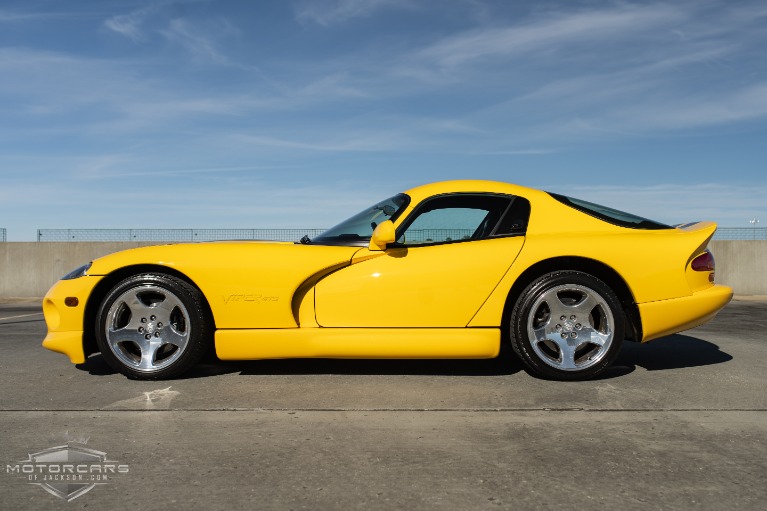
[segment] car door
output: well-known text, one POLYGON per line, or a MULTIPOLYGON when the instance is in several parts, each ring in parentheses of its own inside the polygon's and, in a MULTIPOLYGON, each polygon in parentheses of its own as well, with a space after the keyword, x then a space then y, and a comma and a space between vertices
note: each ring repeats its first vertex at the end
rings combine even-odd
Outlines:
POLYGON ((355 254, 351 265, 324 278, 316 287, 315 302, 317 323, 324 327, 465 327, 509 268, 522 248, 526 223, 529 216, 529 202, 522 198, 495 194, 461 194, 437 195, 422 202, 397 230, 397 241, 382 252, 364 249, 355 254))

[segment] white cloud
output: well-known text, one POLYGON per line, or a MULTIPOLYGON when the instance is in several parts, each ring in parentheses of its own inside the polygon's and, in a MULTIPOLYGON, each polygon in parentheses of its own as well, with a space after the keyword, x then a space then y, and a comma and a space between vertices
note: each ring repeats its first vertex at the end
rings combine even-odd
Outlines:
POLYGON ((737 49, 733 46, 709 45, 701 45, 702 47, 667 48, 662 57, 647 56, 648 62, 620 67, 616 70, 594 73, 587 70, 582 74, 574 76, 567 76, 546 82, 532 91, 512 100, 516 102, 537 101, 548 102, 554 100, 566 102, 578 106, 603 104, 607 100, 622 99, 631 95, 635 97, 651 88, 657 88, 672 75, 689 66, 702 65, 706 66, 726 57, 737 49))
POLYGON ((683 98, 676 97, 669 100, 662 100, 649 103, 644 101, 639 105, 631 107, 617 113, 617 125, 627 120, 645 129, 676 129, 695 128, 739 122, 767 117, 767 81, 736 90, 713 93, 693 93, 683 98))
POLYGON ((767 205, 763 199, 767 194, 767 185, 762 183, 746 184, 711 183, 669 183, 647 186, 614 185, 604 186, 571 185, 567 186, 546 186, 547 190, 583 199, 666 223, 675 224, 697 221, 717 221, 721 227, 748 227, 748 220, 755 216, 767 219, 767 205))
MULTIPOLYGON (((524 138, 528 141, 543 139, 575 142, 593 139, 656 137, 664 133, 697 131, 767 119, 767 82, 753 84, 742 89, 726 90, 702 90, 685 94, 681 91, 665 89, 661 79, 655 81, 656 89, 652 95, 647 90, 652 82, 648 79, 643 80, 614 82, 608 79, 600 81, 591 76, 579 83, 569 82, 570 90, 557 97, 552 89, 539 91, 524 99, 528 100, 545 101, 555 107, 558 115, 528 130, 524 138), (583 97, 574 92, 579 88, 583 89, 583 97), (592 94, 588 94, 588 84, 593 84, 592 94)), ((495 108, 510 113, 520 106, 516 101, 495 108)))
POLYGON ((87 14, 70 11, 64 12, 17 12, 5 10, 0 10, 0 23, 13 23, 51 19, 70 19, 85 16, 87 14))
POLYGON ((326 76, 322 76, 304 86, 300 87, 293 93, 291 93, 291 98, 296 95, 306 98, 321 98, 326 100, 330 98, 358 99, 371 97, 370 93, 351 85, 348 72, 338 72, 326 76))
POLYGON ((104 24, 107 28, 121 35, 129 38, 135 41, 140 41, 145 39, 145 35, 142 26, 147 16, 154 9, 150 8, 143 8, 127 14, 113 16, 105 21, 104 24))
POLYGON ((297 20, 302 23, 315 23, 322 26, 328 26, 345 22, 351 19, 369 16, 379 9, 396 6, 405 7, 409 5, 408 0, 305 0, 294 6, 294 10, 297 20))
POLYGON ((361 152, 403 150, 409 144, 402 136, 395 133, 376 132, 366 135, 358 133, 352 134, 353 130, 341 137, 337 134, 330 138, 326 137, 318 137, 307 141, 256 135, 240 135, 233 138, 240 140, 242 144, 264 147, 270 149, 292 149, 321 152, 361 152))
POLYGON ((204 185, 191 179, 166 182, 153 179, 159 189, 157 199, 143 187, 139 187, 135 177, 125 176, 123 180, 88 182, 40 183, 30 196, 28 184, 4 184, 0 189, 0 219, 13 216, 19 219, 9 226, 9 237, 15 240, 33 240, 37 229, 84 228, 300 228, 308 229, 327 228, 380 199, 398 192, 396 188, 367 187, 341 181, 324 184, 300 184, 300 180, 283 179, 278 185, 258 174, 241 173, 230 180, 217 177, 201 178, 204 185), (43 211, 52 207, 56 208, 57 215, 45 215, 43 211), (87 208, 78 205, 87 204, 87 208))
MULTIPOLYGON (((189 21, 182 19, 172 19, 167 28, 160 31, 168 40, 177 44, 186 49, 193 58, 199 61, 206 62, 212 62, 223 65, 239 66, 224 54, 214 37, 203 33, 201 29, 189 21)), ((218 24, 217 31, 218 34, 230 34, 234 32, 233 27, 227 23, 222 22, 218 24)))
POLYGON ((135 42, 148 40, 151 29, 146 27, 151 23, 153 17, 160 17, 159 14, 166 8, 174 4, 182 4, 197 3, 204 0, 154 0, 149 2, 145 6, 124 14, 116 14, 104 21, 104 26, 110 30, 116 33, 129 38, 135 42))
POLYGON ((442 67, 454 67, 481 58, 527 54, 539 48, 545 47, 549 50, 565 45, 587 41, 611 40, 616 37, 623 38, 627 35, 673 26, 684 18, 684 12, 671 6, 650 4, 643 6, 625 5, 605 10, 595 10, 547 16, 530 22, 506 27, 483 27, 445 38, 417 53, 417 59, 442 67))
POLYGON ((734 69, 749 65, 745 59, 754 60, 767 40, 759 22, 765 10, 751 4, 749 11, 740 6, 716 6, 717 17, 728 23, 710 24, 709 3, 645 4, 624 4, 534 16, 511 25, 487 25, 442 38, 395 61, 389 68, 390 83, 415 82, 439 91, 474 92, 475 97, 487 97, 460 120, 498 134, 500 138, 515 138, 523 144, 555 143, 642 136, 661 131, 697 130, 767 117, 767 97, 756 67, 749 77, 737 76, 734 69))

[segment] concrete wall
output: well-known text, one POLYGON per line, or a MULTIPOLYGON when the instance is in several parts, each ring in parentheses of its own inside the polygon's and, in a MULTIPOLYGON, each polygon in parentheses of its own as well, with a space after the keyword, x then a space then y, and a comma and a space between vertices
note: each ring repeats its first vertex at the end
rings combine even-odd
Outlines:
POLYGON ((714 255, 716 263, 716 281, 732 287, 737 295, 767 295, 767 240, 716 240, 709 242, 709 247, 714 255))
POLYGON ((138 242, 0 242, 0 298, 42 297, 59 278, 74 269, 96 258, 118 251, 158 243, 138 242))
MULTIPOLYGON (((154 244, 149 242, 0 242, 0 299, 17 298, 40 297, 62 276, 79 266, 95 258, 120 250, 154 244)), ((767 295, 767 241, 740 241, 720 240, 710 242, 710 247, 715 256, 717 267, 717 282, 732 286, 738 295, 767 295)))

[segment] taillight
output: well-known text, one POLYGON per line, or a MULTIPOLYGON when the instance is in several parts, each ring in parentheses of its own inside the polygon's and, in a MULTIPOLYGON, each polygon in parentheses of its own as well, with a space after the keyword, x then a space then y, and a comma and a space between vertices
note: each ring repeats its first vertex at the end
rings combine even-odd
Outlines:
POLYGON ((707 250, 692 260, 691 266, 693 270, 702 272, 715 270, 715 262, 712 253, 707 250))

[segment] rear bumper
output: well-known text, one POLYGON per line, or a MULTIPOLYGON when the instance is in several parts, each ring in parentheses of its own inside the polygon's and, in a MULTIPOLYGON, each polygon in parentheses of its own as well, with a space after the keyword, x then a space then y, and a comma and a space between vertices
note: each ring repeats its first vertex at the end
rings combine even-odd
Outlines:
POLYGON ((731 300, 733 293, 731 288, 721 285, 715 285, 707 289, 694 293, 689 296, 666 300, 638 304, 642 325, 643 334, 642 343, 647 341, 693 328, 710 320, 731 300))

